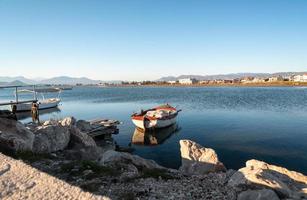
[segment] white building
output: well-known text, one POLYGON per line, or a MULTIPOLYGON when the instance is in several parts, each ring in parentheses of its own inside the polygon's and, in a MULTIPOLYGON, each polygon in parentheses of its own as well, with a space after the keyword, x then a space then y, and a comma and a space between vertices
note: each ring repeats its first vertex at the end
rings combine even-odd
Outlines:
POLYGON ((275 77, 270 77, 268 81, 271 82, 283 81, 283 77, 281 76, 273 76, 275 77))
POLYGON ((265 79, 264 78, 260 78, 256 77, 250 82, 257 83, 264 83, 265 81, 265 79))
POLYGON ((176 84, 176 81, 167 81, 167 83, 172 84, 176 84))
POLYGON ((185 84, 188 85, 196 83, 198 81, 195 79, 190 78, 187 78, 183 79, 179 79, 179 83, 181 84, 185 84))
POLYGON ((298 75, 294 76, 294 81, 297 82, 307 82, 307 74, 303 74, 305 75, 298 75))

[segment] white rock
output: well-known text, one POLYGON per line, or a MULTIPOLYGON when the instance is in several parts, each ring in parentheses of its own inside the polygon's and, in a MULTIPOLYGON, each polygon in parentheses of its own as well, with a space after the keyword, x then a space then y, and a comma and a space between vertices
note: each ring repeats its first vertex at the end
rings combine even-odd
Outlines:
POLYGON ((65 118, 59 122, 62 126, 74 126, 76 123, 76 119, 73 117, 67 117, 65 118))
POLYGON ((274 191, 266 189, 261 189, 263 190, 248 190, 243 192, 239 194, 237 200, 279 200, 279 198, 274 191))
POLYGON ((38 153, 49 153, 65 149, 67 146, 70 140, 70 132, 68 128, 60 125, 50 125, 46 126, 40 126, 36 128, 34 132, 35 136, 35 137, 33 145, 33 152, 38 153))
POLYGON ((33 144, 34 140, 34 134, 29 130, 21 123, 11 119, 0 118, 0 146, 3 148, 12 150, 17 151, 31 151, 32 149, 33 144))
POLYGON ((288 170, 288 169, 280 167, 274 165, 270 165, 264 162, 256 160, 250 160, 246 162, 246 167, 242 168, 231 177, 228 183, 229 186, 240 188, 249 188, 247 187, 256 188, 254 187, 263 188, 268 188, 274 190, 279 196, 289 198, 298 199, 303 198, 307 198, 307 176, 297 172, 288 170))
POLYGON ((220 162, 216 153, 213 149, 209 148, 205 148, 198 144, 192 141, 188 140, 180 140, 180 147, 182 162, 182 164, 179 170, 187 174, 199 174, 197 175, 213 172, 225 171, 226 169, 224 165, 220 162))
POLYGON ((46 121, 41 125, 43 126, 54 125, 54 126, 59 124, 57 120, 53 119, 51 119, 46 121))

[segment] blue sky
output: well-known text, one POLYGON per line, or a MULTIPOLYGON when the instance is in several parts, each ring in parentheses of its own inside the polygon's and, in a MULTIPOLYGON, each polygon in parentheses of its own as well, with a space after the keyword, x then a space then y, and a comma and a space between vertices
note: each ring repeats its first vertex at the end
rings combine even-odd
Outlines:
POLYGON ((193 0, 138 0, 101 0, 97 1, 61 0, 0 0, 0 76, 48 77, 66 75, 79 77, 86 76, 94 79, 109 80, 135 80, 156 79, 162 76, 188 74, 217 74, 247 72, 307 71, 307 0, 203 0, 199 1, 193 0))

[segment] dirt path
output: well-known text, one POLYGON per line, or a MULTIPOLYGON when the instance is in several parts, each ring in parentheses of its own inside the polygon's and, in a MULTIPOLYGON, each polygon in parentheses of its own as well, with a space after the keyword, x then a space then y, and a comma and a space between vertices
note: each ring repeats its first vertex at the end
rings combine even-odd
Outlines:
POLYGON ((6 200, 7 199, 46 199, 50 200, 52 199, 56 200, 61 199, 68 199, 72 200, 77 199, 83 199, 90 200, 94 199, 107 200, 110 198, 99 196, 97 196, 87 192, 82 191, 80 188, 76 187, 40 171, 22 162, 22 161, 11 158, 0 153, 0 199, 6 200))

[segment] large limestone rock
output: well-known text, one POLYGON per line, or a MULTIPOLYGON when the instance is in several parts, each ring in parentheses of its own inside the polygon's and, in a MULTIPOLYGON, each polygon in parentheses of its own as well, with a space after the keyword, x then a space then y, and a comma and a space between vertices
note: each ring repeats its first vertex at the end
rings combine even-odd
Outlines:
POLYGON ((248 190, 243 192, 239 194, 237 200, 279 200, 279 198, 274 191, 266 189, 261 189, 263 190, 248 190))
POLYGON ((73 117, 67 117, 59 121, 57 120, 49 120, 44 122, 42 126, 38 126, 33 129, 33 131, 35 134, 35 139, 33 147, 33 151, 37 153, 48 153, 53 152, 64 149, 68 146, 69 142, 81 144, 85 147, 96 146, 95 141, 86 134, 82 133, 76 126, 76 119, 73 117))
MULTIPOLYGON (((93 138, 92 138, 87 134, 81 131, 77 126, 78 123, 74 117, 67 117, 58 122, 59 127, 60 126, 66 127, 69 129, 71 137, 70 136, 70 140, 71 144, 80 144, 84 147, 95 147, 96 145, 96 143, 93 138)), ((81 121, 89 124, 89 123, 83 120, 79 120, 79 122, 81 121)))
POLYGON ((34 134, 29 130, 21 123, 11 119, 1 118, 0 119, 0 145, 2 148, 17 151, 31 151, 32 149, 33 144, 34 140, 34 134))
POLYGON ((226 170, 225 166, 220 162, 216 153, 213 149, 207 148, 205 148, 198 144, 192 141, 188 140, 180 140, 180 147, 182 162, 182 164, 179 170, 187 174, 206 174, 211 172, 215 172, 224 171, 226 170))
POLYGON ((71 134, 71 138, 70 142, 73 144, 80 144, 84 147, 95 147, 96 145, 96 143, 92 137, 91 137, 87 134, 83 132, 79 129, 74 126, 69 128, 71 134))
POLYGON ((91 160, 96 161, 100 159, 102 154, 105 152, 105 149, 98 146, 82 147, 84 146, 77 145, 72 149, 68 149, 64 151, 65 156, 67 159, 74 160, 91 160))
POLYGON ((102 165, 120 163, 132 164, 138 168, 157 169, 164 169, 162 166, 158 165, 155 161, 142 158, 136 155, 134 155, 127 153, 119 152, 112 150, 107 150, 102 156, 99 163, 102 165))
POLYGON ((228 183, 229 186, 236 187, 237 189, 256 188, 266 188, 274 190, 281 198, 285 198, 300 199, 307 198, 307 176, 297 172, 288 170, 288 169, 280 167, 274 165, 270 165, 264 162, 256 160, 250 160, 246 162, 246 167, 242 168, 231 177, 228 183))
POLYGON ((87 132, 91 130, 92 128, 90 122, 83 120, 78 120, 76 123, 77 128, 84 132, 87 132))
POLYGON ((70 132, 68 127, 62 126, 58 124, 58 125, 37 126, 35 130, 34 129, 35 139, 33 145, 33 152, 38 153, 49 153, 65 149, 67 146, 70 140, 70 132))

